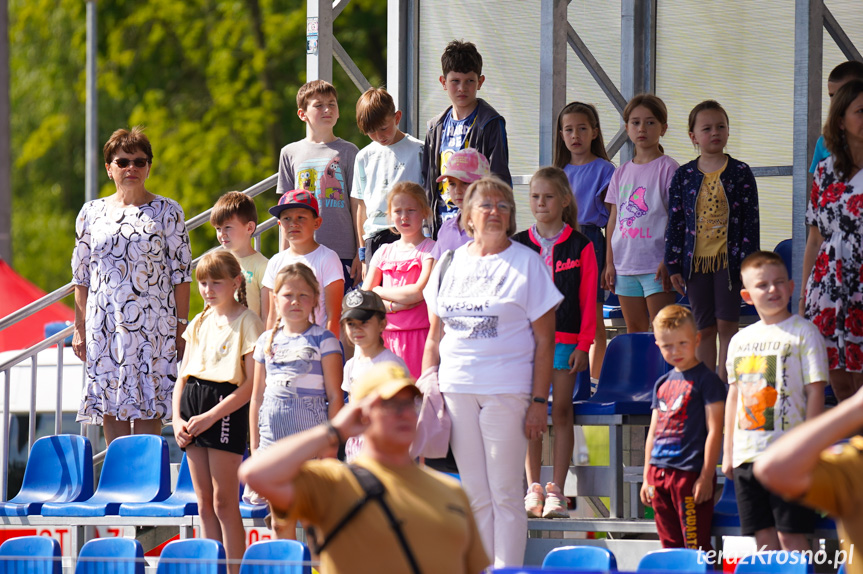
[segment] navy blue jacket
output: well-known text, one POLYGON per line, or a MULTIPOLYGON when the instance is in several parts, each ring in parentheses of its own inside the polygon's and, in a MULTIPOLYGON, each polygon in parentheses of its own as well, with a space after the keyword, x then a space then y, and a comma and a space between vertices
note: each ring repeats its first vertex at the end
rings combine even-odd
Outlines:
MULTIPOLYGON (((727 242, 729 277, 733 280, 739 277, 741 263, 746 256, 760 249, 760 235, 757 186, 754 176, 748 165, 728 156, 728 163, 720 178, 729 207, 727 242)), ((666 230, 665 263, 670 275, 681 273, 686 281, 691 279, 696 237, 696 201, 705 175, 697 168, 697 159, 680 167, 673 175, 669 190, 668 224, 666 230)))

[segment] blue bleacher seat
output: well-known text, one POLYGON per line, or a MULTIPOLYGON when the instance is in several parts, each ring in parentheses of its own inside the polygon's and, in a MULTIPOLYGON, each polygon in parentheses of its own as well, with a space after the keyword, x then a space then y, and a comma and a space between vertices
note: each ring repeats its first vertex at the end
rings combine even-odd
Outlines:
POLYGON ((119 516, 178 517, 198 514, 198 507, 196 495, 192 483, 187 458, 184 452, 181 462, 174 491, 168 498, 160 502, 130 502, 121 504, 119 510, 119 516))
POLYGON ((603 305, 603 319, 608 320, 617 319, 622 320, 623 316, 619 300, 616 294, 609 292, 608 296, 603 305))
POLYGON ((609 342, 601 371, 596 394, 587 401, 578 402, 574 404, 575 415, 601 415, 618 414, 647 415, 651 412, 650 408, 653 388, 656 380, 671 368, 663 359, 652 334, 648 333, 620 334, 609 342))
POLYGON ((170 495, 170 477, 168 447, 167 443, 163 437, 154 435, 132 435, 116 438, 108 447, 98 487, 92 497, 84 502, 58 503, 43 504, 42 516, 95 516, 116 515, 121 504, 125 502, 141 502, 162 501, 170 495))
POLYGON ((93 460, 91 444, 85 437, 77 435, 58 435, 40 438, 33 444, 25 470, 22 487, 17 495, 8 502, 0 503, 0 516, 23 516, 40 514, 43 504, 49 502, 69 502, 85 500, 93 495, 93 460))
POLYGON ((59 542, 53 538, 42 536, 24 536, 7 540, 0 545, 0 573, 5 574, 61 574, 61 550, 59 542))
POLYGON ((543 568, 565 568, 571 571, 581 572, 590 571, 604 571, 617 569, 616 559, 613 553, 607 549, 595 546, 566 546, 553 549, 545 557, 542 564, 543 568))
POLYGON ((720 498, 715 504, 712 525, 713 527, 732 528, 740 528, 740 522, 733 480, 726 479, 723 484, 723 489, 720 498))
POLYGON ((306 545, 295 540, 268 540, 253 544, 246 549, 241 563, 240 574, 273 574, 276 566, 278 574, 311 574, 310 553, 306 545))
POLYGON ((269 512, 269 508, 267 504, 257 505, 253 505, 241 500, 240 505, 240 509, 241 517, 245 519, 250 518, 265 518, 269 512))
POLYGON ((801 560, 801 554, 796 552, 780 551, 770 551, 755 554, 741 558, 735 569, 735 574, 807 574, 814 571, 805 559, 801 560))
POLYGON ((793 255, 792 248, 792 239, 786 239, 777 244, 773 251, 782 258, 787 268, 789 276, 790 278, 792 275, 792 260, 793 255))
POLYGON ((83 545, 79 554, 74 574, 144 574, 145 570, 144 554, 141 543, 134 539, 118 537, 91 539, 83 545))
POLYGON ((163 548, 157 568, 156 574, 226 574, 225 550, 222 544, 217 541, 209 539, 182 539, 170 542, 163 548))
POLYGON ((706 573, 713 568, 708 565, 707 555, 700 550, 685 548, 668 548, 649 552, 642 557, 637 568, 637 572, 652 572, 694 574, 706 573))

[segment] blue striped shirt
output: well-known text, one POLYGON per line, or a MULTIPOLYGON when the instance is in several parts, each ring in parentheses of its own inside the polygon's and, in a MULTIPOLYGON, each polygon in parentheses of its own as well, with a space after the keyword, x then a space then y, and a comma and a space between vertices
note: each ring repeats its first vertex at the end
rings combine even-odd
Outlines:
POLYGON ((326 396, 321 361, 322 357, 335 353, 342 354, 339 340, 330 332, 317 325, 311 325, 303 334, 286 334, 281 327, 274 337, 270 353, 266 353, 271 331, 264 332, 258 339, 253 357, 258 362, 266 365, 266 385, 265 396, 276 398, 304 396, 326 396))

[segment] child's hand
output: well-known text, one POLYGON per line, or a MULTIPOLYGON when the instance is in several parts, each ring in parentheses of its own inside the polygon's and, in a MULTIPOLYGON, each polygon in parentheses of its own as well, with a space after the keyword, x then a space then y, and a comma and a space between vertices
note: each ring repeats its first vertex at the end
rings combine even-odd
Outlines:
POLYGON ((733 464, 732 459, 730 453, 724 453, 722 463, 722 471, 726 478, 733 481, 733 464))
POLYGON ((640 498, 642 503, 646 506, 651 506, 655 493, 655 487, 652 485, 650 485, 645 481, 642 485, 640 492, 640 498))
POLYGON ((696 481, 693 488, 693 493, 694 501, 696 505, 713 499, 713 477, 711 476, 702 474, 696 481))
POLYGON ((174 432, 175 440, 180 448, 185 448, 190 444, 193 438, 188 432, 186 428, 186 422, 178 417, 174 419, 172 424, 174 432))
POLYGON ((685 296, 685 283, 683 279, 682 274, 676 273, 670 276, 671 285, 681 296, 685 296))
POLYGON ((671 292, 673 288, 671 281, 670 282, 668 271, 664 263, 665 262, 661 262, 658 267, 657 271, 655 275, 655 280, 661 283, 664 291, 667 292, 671 292))
POLYGON ((602 282, 602 288, 609 291, 614 292, 614 287, 615 283, 616 273, 614 266, 611 264, 607 264, 605 269, 603 273, 602 282))
POLYGON ((211 427, 215 421, 208 410, 208 412, 191 417, 186 424, 186 431, 193 437, 199 435, 211 427))
POLYGON ((570 369, 569 374, 574 374, 586 370, 589 366, 589 358, 588 353, 582 350, 577 349, 572 352, 569 358, 569 363, 570 369))

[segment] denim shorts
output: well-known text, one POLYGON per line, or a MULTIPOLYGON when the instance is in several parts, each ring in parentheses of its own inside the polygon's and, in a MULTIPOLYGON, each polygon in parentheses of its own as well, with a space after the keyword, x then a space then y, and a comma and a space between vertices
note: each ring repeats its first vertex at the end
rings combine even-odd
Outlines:
POLYGON ((570 370, 569 358, 578 346, 574 344, 556 343, 555 348, 553 368, 556 370, 570 370))
POLYGON ((617 275, 615 278, 614 292, 619 296, 634 297, 641 297, 645 298, 656 293, 663 293, 664 291, 661 281, 655 279, 655 273, 650 273, 641 275, 617 275))

